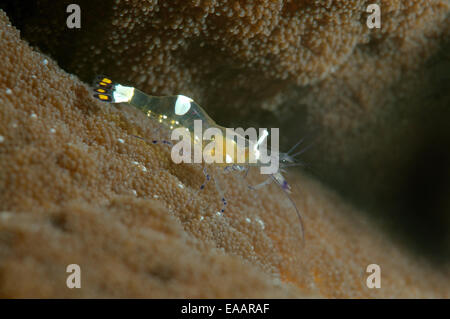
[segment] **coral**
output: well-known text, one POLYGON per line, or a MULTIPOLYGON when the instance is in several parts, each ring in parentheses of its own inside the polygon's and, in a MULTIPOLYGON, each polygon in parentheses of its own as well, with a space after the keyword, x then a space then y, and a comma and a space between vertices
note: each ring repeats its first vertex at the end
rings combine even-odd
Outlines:
POLYGON ((8 8, 14 23, 31 44, 52 55, 64 69, 88 82, 98 73, 104 73, 122 82, 129 82, 147 92, 157 94, 186 94, 207 108, 217 122, 230 127, 244 126, 281 127, 282 145, 287 148, 308 133, 314 135, 314 146, 305 156, 326 183, 390 228, 392 234, 404 234, 411 246, 419 247, 434 258, 448 261, 450 257, 450 226, 447 216, 450 209, 446 199, 450 191, 449 153, 445 147, 450 141, 448 126, 448 72, 449 0, 316 1, 292 0, 155 1, 117 1, 105 7, 104 1, 78 1, 82 9, 82 29, 69 31, 65 25, 65 8, 70 1, 39 0, 31 4, 20 5, 12 0, 8 8), (366 27, 367 5, 374 2, 381 4, 382 28, 370 30, 366 27), (433 208, 424 208, 430 202, 436 203, 433 208))
MULTIPOLYGON (((230 206, 222 216, 213 213, 218 200, 213 186, 200 193, 195 193, 202 179, 202 172, 198 167, 171 163, 168 148, 148 144, 132 135, 138 133, 146 137, 156 132, 156 124, 128 106, 110 107, 93 99, 87 86, 76 77, 60 69, 54 60, 31 49, 10 24, 4 12, 0 12, 0 60, 4 62, 0 72, 0 255, 0 296, 5 297, 310 297, 449 297, 448 271, 438 271, 404 252, 404 248, 390 242, 356 210, 320 184, 306 176, 290 174, 297 192, 296 201, 305 218, 306 230, 304 247, 299 241, 299 226, 291 207, 280 195, 280 190, 273 185, 256 192, 248 190, 241 176, 233 174, 221 177, 230 206), (370 262, 382 265, 382 289, 372 290, 365 286, 365 268, 370 262), (78 263, 82 270, 82 289, 68 289, 65 285, 67 264, 78 263)), ((248 181, 253 184, 258 177, 251 175, 248 181)))
MULTIPOLYGON (((94 4, 81 0, 80 5, 83 10, 84 31, 75 44, 76 48, 71 58, 70 68, 83 75, 90 68, 90 72, 109 71, 115 78, 119 75, 155 92, 170 92, 187 88, 186 84, 198 77, 203 78, 224 67, 253 69, 272 79, 290 79, 300 84, 308 84, 322 78, 343 62, 358 44, 367 43, 370 38, 370 31, 360 20, 364 18, 367 1, 258 1, 188 1, 160 2, 156 0, 143 1, 117 1, 108 9, 100 1, 101 10, 93 10, 94 4), (210 48, 233 58, 221 62, 209 52, 208 59, 203 58, 210 48), (105 20, 93 24, 92 19, 99 21, 99 16, 105 20), (134 68, 129 69, 129 63, 135 64, 134 68), (199 57, 199 48, 203 53, 199 57), (185 64, 191 60, 190 66, 185 64)), ((39 19, 44 15, 51 15, 50 24, 45 25, 33 23, 25 27, 26 32, 35 34, 33 40, 45 42, 54 52, 67 29, 55 13, 61 10, 48 11, 50 0, 37 3, 39 19)), ((393 28, 390 16, 385 23, 389 25, 386 30, 393 28)), ((63 2, 57 6, 63 10, 67 4, 63 2)), ((420 6, 422 1, 415 1, 414 5, 420 6)), ((388 11, 395 10, 389 4, 388 11)), ((211 84, 223 86, 222 82, 211 84)))
MULTIPOLYGON (((232 240, 241 233, 213 216, 206 216, 203 224, 198 220, 200 207, 191 208, 189 213, 184 207, 191 192, 179 188, 180 182, 164 149, 148 145, 128 134, 137 125, 145 132, 148 120, 142 116, 137 120, 128 119, 133 113, 116 110, 95 101, 86 85, 59 69, 54 61, 31 50, 19 37, 2 11, 1 16, 1 60, 5 62, 0 75, 1 131, 2 141, 0 145, 2 166, 0 178, 1 210, 0 218, 1 266, 0 294, 4 297, 108 296, 197 297, 254 296, 256 287, 259 297, 295 297, 298 292, 230 253, 242 253, 251 245, 245 235, 240 242, 232 240), (65 286, 65 266, 78 262, 83 272, 83 289, 71 291, 65 286), (229 253, 214 248, 214 241, 220 247, 230 247, 229 253), (229 227, 232 231, 222 231, 223 227, 229 227), (207 240, 208 235, 218 237, 207 240)), ((248 259, 271 268, 270 240, 255 232, 254 240, 265 253, 247 255, 248 259)), ((181 172, 195 181, 195 173, 185 169, 181 172)))

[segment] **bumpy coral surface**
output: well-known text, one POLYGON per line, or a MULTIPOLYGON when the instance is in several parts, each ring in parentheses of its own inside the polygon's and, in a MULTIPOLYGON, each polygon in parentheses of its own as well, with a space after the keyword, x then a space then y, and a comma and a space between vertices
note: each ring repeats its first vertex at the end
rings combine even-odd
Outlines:
POLYGON ((286 149, 304 135, 312 136, 314 147, 305 155, 322 179, 354 203, 373 213, 374 218, 384 223, 395 235, 404 234, 411 245, 442 261, 450 259, 450 223, 448 219, 450 184, 449 154, 450 133, 448 127, 449 43, 449 0, 326 0, 322 1, 288 0, 159 1, 155 0, 114 1, 107 5, 102 1, 88 0, 78 1, 82 11, 82 28, 70 30, 65 25, 67 15, 62 14, 71 1, 40 0, 32 3, 6 1, 14 24, 22 30, 24 37, 41 50, 52 55, 63 68, 89 83, 97 73, 107 74, 119 81, 131 83, 147 92, 157 94, 184 94, 192 97, 208 110, 219 123, 232 127, 266 126, 281 127, 282 144, 286 149), (379 3, 381 10, 381 29, 369 29, 366 24, 367 8, 370 3, 379 3))
MULTIPOLYGON (((151 138, 159 132, 157 124, 130 107, 105 105, 93 99, 88 87, 74 76, 62 71, 53 59, 32 50, 11 25, 4 12, 0 12, 0 106, 0 296, 5 297, 309 297, 449 297, 448 273, 436 270, 389 241, 357 211, 310 178, 292 173, 290 178, 296 191, 295 200, 305 219, 305 242, 301 245, 298 223, 294 212, 277 187, 273 185, 255 192, 247 189, 247 183, 255 183, 258 178, 254 171, 247 181, 237 174, 223 175, 213 170, 213 176, 221 179, 229 204, 225 214, 216 214, 219 201, 214 187, 210 185, 204 192, 196 192, 204 177, 200 167, 172 164, 168 148, 147 143, 133 136, 137 134, 151 138), (373 263, 380 264, 382 271, 382 289, 367 289, 365 267, 373 263), (66 288, 66 267, 70 264, 79 264, 82 271, 82 289, 66 288)), ((261 33, 268 27, 261 25, 261 33)))

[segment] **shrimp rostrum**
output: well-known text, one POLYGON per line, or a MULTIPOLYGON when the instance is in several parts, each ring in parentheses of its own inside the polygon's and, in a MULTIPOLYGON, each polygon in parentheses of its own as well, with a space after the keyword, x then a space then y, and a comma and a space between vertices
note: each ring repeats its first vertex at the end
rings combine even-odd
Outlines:
MULTIPOLYGON (((196 103, 190 98, 183 95, 165 96, 151 96, 131 86, 125 86, 114 82, 107 77, 101 76, 95 82, 94 97, 102 101, 112 103, 126 103, 144 112, 147 116, 155 119, 160 123, 169 128, 172 133, 172 140, 180 140, 184 143, 174 143, 167 141, 162 142, 172 147, 172 160, 177 163, 183 162, 198 163, 204 162, 222 167, 226 171, 243 171, 247 172, 250 167, 260 167, 261 173, 267 175, 266 181, 254 186, 248 186, 252 189, 258 189, 272 182, 280 187, 291 203, 297 214, 301 229, 301 234, 303 239, 303 222, 299 211, 291 196, 291 188, 283 174, 288 167, 300 165, 295 158, 303 151, 291 154, 301 143, 300 141, 286 153, 279 152, 274 146, 273 136, 270 155, 267 151, 267 138, 269 134, 266 129, 262 129, 259 138, 249 130, 234 130, 220 126, 196 103)), ((220 186, 216 180, 216 186, 221 195, 222 207, 221 212, 225 211, 227 203, 220 186)), ((199 188, 203 189, 211 177, 204 168, 205 181, 199 188)), ((272 129, 272 135, 276 134, 276 143, 278 143, 278 130, 272 129)), ((158 143, 154 139, 153 144, 158 143)))

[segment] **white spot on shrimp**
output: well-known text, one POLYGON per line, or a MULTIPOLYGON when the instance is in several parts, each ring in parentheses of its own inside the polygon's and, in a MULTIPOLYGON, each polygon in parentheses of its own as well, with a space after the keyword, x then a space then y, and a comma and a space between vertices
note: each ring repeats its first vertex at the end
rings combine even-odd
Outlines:
POLYGON ((117 141, 123 144, 125 141, 123 139, 119 138, 118 137, 117 141))
POLYGON ((6 89, 6 94, 11 95, 12 94, 12 90, 9 88, 6 89))
POLYGON ((204 216, 200 216, 199 220, 200 218, 200 221, 202 221, 204 220, 204 216))
POLYGON ((194 101, 190 98, 182 95, 178 95, 175 105, 175 114, 180 116, 185 114, 189 111, 191 107, 191 102, 194 101))
POLYGON ((31 78, 36 79, 37 78, 36 75, 31 75, 31 78))
POLYGON ((33 119, 36 119, 37 117, 38 116, 34 113, 33 113, 29 116, 33 119))
POLYGON ((50 131, 50 133, 54 133, 57 131, 53 128, 51 128, 50 131))
POLYGON ((184 185, 181 183, 179 183, 178 186, 179 188, 184 189, 184 185))
POLYGON ((134 195, 137 196, 137 194, 136 190, 132 189, 134 190, 131 190, 134 195))
POLYGON ((217 216, 221 217, 222 215, 222 213, 218 211, 217 213, 216 211, 216 216, 217 216))
POLYGON ((153 194, 153 198, 157 199, 158 197, 159 199, 159 196, 155 194, 154 196, 153 194))
POLYGON ((48 65, 48 61, 49 60, 45 59, 42 61, 43 65, 48 65))
POLYGON ((5 139, 4 136, 0 135, 0 143, 3 143, 5 139))
POLYGON ((251 219, 247 217, 246 219, 245 219, 247 223, 251 223, 251 219))

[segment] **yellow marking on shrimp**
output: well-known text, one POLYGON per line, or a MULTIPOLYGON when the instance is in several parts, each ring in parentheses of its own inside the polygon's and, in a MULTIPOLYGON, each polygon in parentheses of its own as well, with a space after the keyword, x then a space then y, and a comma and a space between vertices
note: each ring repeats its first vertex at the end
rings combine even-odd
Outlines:
MULTIPOLYGON (((254 146, 254 142, 250 143, 245 137, 236 135, 231 137, 226 134, 226 128, 219 125, 192 99, 183 95, 167 96, 151 96, 133 87, 124 86, 120 84, 113 83, 109 78, 103 77, 97 81, 97 84, 106 88, 96 88, 98 93, 108 93, 95 96, 104 101, 115 103, 128 103, 144 112, 149 117, 155 117, 158 122, 165 125, 171 130, 184 127, 189 134, 194 145, 201 145, 202 149, 204 155, 215 159, 215 163, 220 166, 228 166, 231 164, 243 163, 250 164, 250 158, 259 160, 258 152, 259 141, 257 147, 249 147, 250 145, 254 146), (210 128, 218 130, 221 134, 219 140, 216 139, 216 135, 212 134, 210 140, 204 140, 202 136, 195 136, 194 123, 197 119, 201 121, 204 130, 210 128), (214 147, 207 147, 211 141, 215 142, 214 147), (235 138, 240 141, 245 143, 236 143, 235 138)), ((261 165, 261 163, 256 163, 256 166, 261 165)))
MULTIPOLYGON (((215 165, 227 168, 238 166, 239 170, 243 168, 240 164, 248 166, 261 166, 265 164, 260 161, 259 148, 268 134, 267 130, 256 142, 251 142, 246 137, 235 133, 230 139, 225 128, 219 125, 192 99, 183 95, 165 96, 151 96, 135 88, 115 83, 105 76, 96 81, 96 89, 104 88, 107 94, 95 94, 94 97, 110 103, 128 103, 145 113, 148 117, 155 116, 158 122, 164 124, 172 130, 179 128, 185 128, 194 145, 200 145, 203 155, 217 159, 214 155, 219 154, 221 160, 214 160, 215 165), (216 138, 213 133, 209 140, 204 140, 202 136, 196 135, 194 124, 197 120, 202 122, 202 131, 211 128, 219 131, 220 140, 216 138), (209 147, 211 141, 215 142, 213 147, 209 147)), ((290 187, 280 170, 270 174, 268 180, 251 188, 256 189, 271 182, 278 184, 291 202, 295 209, 299 219, 302 230, 302 238, 304 234, 302 220, 296 205, 289 195, 290 187)), ((296 165, 294 157, 289 153, 277 153, 278 156, 282 156, 282 161, 296 165)), ((225 198, 222 196, 223 208, 227 204, 225 198)), ((172 145, 167 141, 161 141, 165 144, 172 145)), ((208 181, 210 176, 206 174, 208 181)), ((219 188, 216 180, 216 187, 219 188)))
MULTIPOLYGON (((148 117, 155 116, 158 122, 163 124, 172 130, 179 128, 185 128, 193 144, 200 146, 204 157, 213 158, 214 165, 225 167, 225 169, 234 168, 243 169, 242 164, 249 166, 264 166, 260 159, 259 149, 269 132, 264 133, 258 141, 250 141, 244 136, 240 135, 235 132, 233 136, 229 136, 225 128, 219 125, 192 99, 184 95, 162 96, 151 96, 133 87, 118 84, 105 77, 100 77, 96 83, 96 89, 105 89, 105 94, 94 94, 94 97, 106 102, 117 103, 128 103, 145 113, 148 117), (216 134, 211 134, 208 140, 203 139, 202 132, 196 133, 194 124, 198 121, 202 122, 202 131, 210 128, 219 132, 220 139, 215 138, 216 134), (213 143, 213 148, 209 145, 213 143)), ((289 196, 290 187, 280 170, 270 174, 268 180, 251 188, 256 189, 271 182, 278 184, 291 202, 295 209, 299 218, 303 236, 303 226, 300 214, 294 202, 289 196)), ((289 153, 277 153, 278 157, 282 156, 282 161, 296 165, 294 157, 289 153)), ((163 144, 172 145, 169 141, 162 141, 163 144)), ((226 200, 222 196, 222 201, 225 208, 226 200)), ((219 188, 216 180, 216 187, 219 188)))

